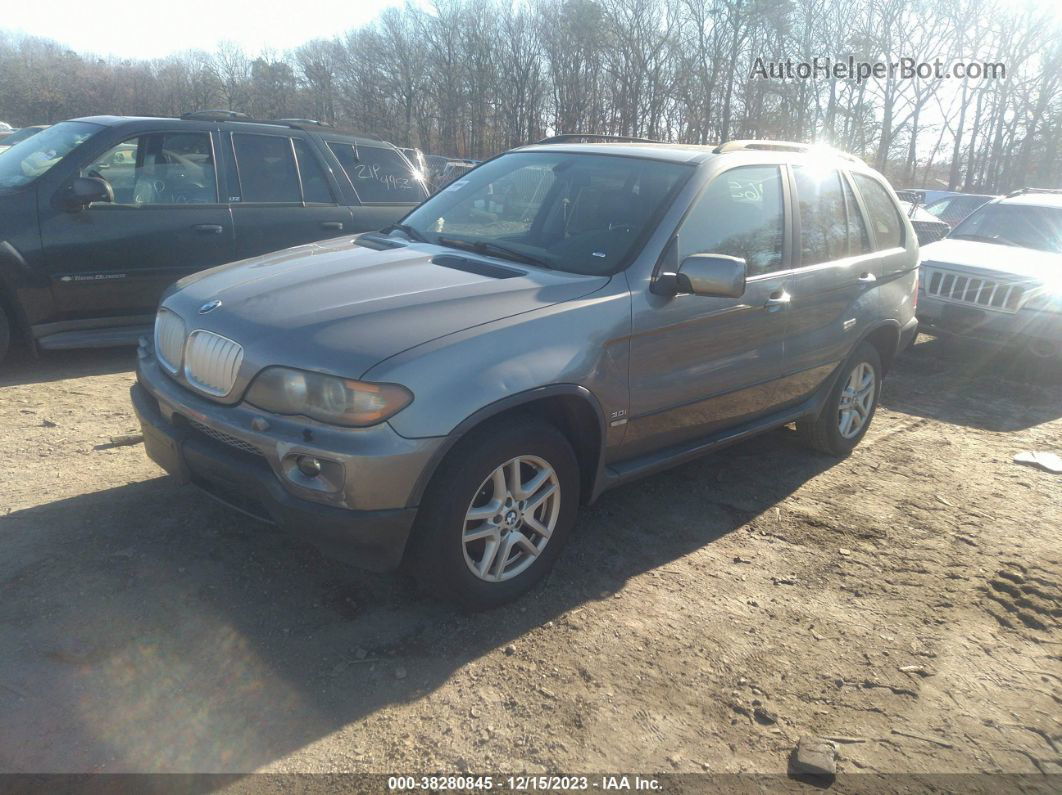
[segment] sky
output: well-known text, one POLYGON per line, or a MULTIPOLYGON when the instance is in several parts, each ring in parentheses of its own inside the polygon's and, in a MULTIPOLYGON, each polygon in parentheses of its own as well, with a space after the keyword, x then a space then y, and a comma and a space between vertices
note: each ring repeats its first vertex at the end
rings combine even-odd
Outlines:
POLYGON ((108 0, 54 0, 42 6, 32 2, 6 3, 0 17, 0 32, 24 34, 55 40, 78 52, 135 59, 161 57, 192 49, 212 50, 221 40, 234 41, 252 56, 264 49, 284 51, 314 38, 329 38, 369 22, 387 7, 404 5, 402 0, 220 0, 180 0, 163 4, 108 0))

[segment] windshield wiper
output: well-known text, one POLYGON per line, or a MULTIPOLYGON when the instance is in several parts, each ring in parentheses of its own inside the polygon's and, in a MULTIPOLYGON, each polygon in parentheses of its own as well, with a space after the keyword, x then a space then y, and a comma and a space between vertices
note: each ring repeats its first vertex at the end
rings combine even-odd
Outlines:
POLYGON ((419 242, 428 242, 426 238, 416 229, 406 224, 400 223, 396 223, 382 229, 381 232, 386 234, 392 231, 399 231, 403 233, 412 240, 419 242))
POLYGON ((546 261, 499 244, 483 241, 470 241, 454 238, 439 236, 435 241, 440 245, 466 250, 481 254, 488 255, 492 254, 503 258, 548 269, 554 269, 552 265, 546 261))

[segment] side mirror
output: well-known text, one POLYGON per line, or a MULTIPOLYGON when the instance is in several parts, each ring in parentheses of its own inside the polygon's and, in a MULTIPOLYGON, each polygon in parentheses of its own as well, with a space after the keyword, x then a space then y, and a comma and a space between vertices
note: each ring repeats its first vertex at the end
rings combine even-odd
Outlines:
POLYGON ((746 261, 742 258, 718 254, 693 254, 684 259, 675 275, 675 286, 678 292, 684 292, 702 296, 738 298, 745 293, 747 269, 746 261))
POLYGON ((64 203, 69 209, 76 210, 95 202, 114 202, 114 194, 112 186, 104 179, 97 177, 76 177, 63 194, 64 203))

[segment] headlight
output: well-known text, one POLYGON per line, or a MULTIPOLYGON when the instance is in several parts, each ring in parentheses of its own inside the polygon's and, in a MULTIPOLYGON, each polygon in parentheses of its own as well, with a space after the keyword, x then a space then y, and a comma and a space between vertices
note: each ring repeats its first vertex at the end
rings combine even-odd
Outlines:
POLYGON ((245 397, 246 402, 264 410, 280 414, 299 414, 330 424, 355 427, 371 426, 384 421, 410 404, 413 399, 412 393, 404 387, 395 384, 362 382, 323 374, 280 367, 268 367, 256 376, 245 397))

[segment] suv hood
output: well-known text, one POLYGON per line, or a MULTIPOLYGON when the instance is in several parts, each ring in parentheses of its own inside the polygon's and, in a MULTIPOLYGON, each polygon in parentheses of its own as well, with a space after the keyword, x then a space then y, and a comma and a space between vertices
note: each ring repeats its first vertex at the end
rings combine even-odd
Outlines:
POLYGON ((942 240, 920 247, 922 265, 1012 275, 1033 281, 1056 279, 1062 274, 1062 255, 1035 249, 960 239, 946 238, 942 240))
POLYGON ((202 327, 238 341, 245 349, 245 366, 285 365, 357 378, 379 362, 412 347, 471 327, 582 297, 605 286, 610 278, 549 271, 427 244, 414 243, 394 249, 376 250, 356 245, 350 237, 301 246, 207 270, 178 281, 161 303, 184 317, 189 331, 202 327), (199 314, 199 308, 218 299, 222 305, 207 314, 199 314), (465 270, 438 264, 450 260, 465 270), (492 271, 506 272, 506 278, 488 274, 492 271))

